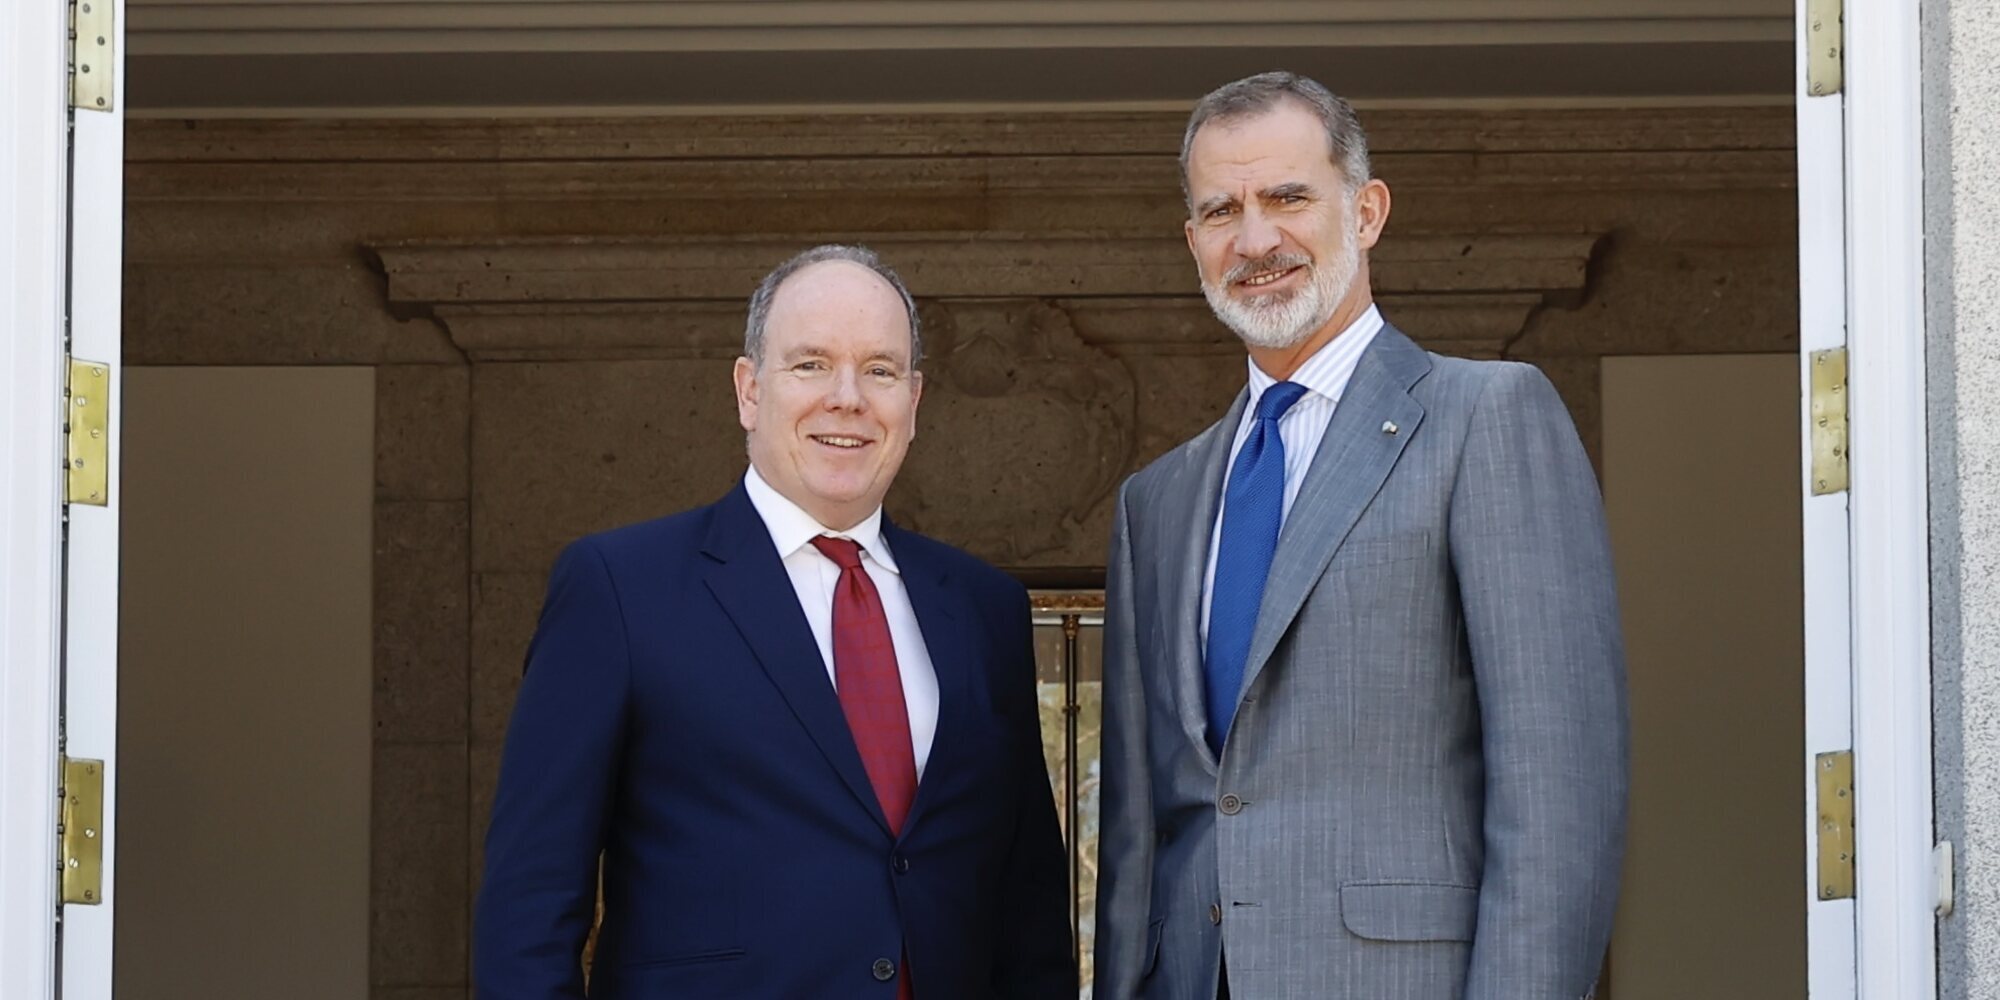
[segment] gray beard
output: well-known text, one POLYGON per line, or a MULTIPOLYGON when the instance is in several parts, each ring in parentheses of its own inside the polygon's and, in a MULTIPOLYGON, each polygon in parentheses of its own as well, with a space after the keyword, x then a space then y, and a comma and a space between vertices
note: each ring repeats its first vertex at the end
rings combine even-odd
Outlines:
POLYGON ((1345 233, 1337 256, 1321 267, 1296 254, 1273 255, 1236 266, 1218 282, 1202 281, 1202 291, 1213 313, 1248 346, 1265 349, 1286 349, 1304 342, 1330 321, 1359 267, 1358 232, 1350 227, 1345 233), (1229 295, 1229 285, 1253 274, 1301 264, 1310 268, 1308 285, 1283 299, 1273 295, 1245 301, 1229 295))

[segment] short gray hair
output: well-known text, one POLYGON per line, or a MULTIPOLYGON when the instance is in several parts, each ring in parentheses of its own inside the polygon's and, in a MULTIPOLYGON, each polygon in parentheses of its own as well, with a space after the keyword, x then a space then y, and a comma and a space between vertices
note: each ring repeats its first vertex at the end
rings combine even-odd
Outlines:
POLYGON ((1285 99, 1295 100, 1316 114, 1327 134, 1330 161, 1341 171, 1350 193, 1370 180, 1370 163, 1367 138, 1351 105, 1318 82, 1290 72, 1272 71, 1247 77, 1221 86, 1203 97, 1194 108, 1184 133, 1179 160, 1184 198, 1192 203, 1187 181, 1190 152, 1198 131, 1207 124, 1236 121, 1267 113, 1285 99))
POLYGON ((911 340, 911 366, 914 371, 923 359, 918 313, 913 298, 899 275, 882 261, 878 254, 863 245, 824 244, 804 251, 779 264, 762 279, 750 297, 744 344, 744 355, 762 367, 767 321, 776 292, 785 281, 808 266, 825 261, 844 260, 865 266, 890 284, 900 297, 906 310, 911 340))

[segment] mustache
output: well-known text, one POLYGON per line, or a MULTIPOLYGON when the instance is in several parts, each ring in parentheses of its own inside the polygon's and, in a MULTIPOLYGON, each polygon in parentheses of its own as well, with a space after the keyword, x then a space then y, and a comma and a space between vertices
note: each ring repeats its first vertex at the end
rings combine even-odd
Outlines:
POLYGON ((1231 284, 1247 279, 1256 275, 1298 267, 1311 267, 1311 261, 1306 255, 1295 253, 1274 253, 1264 257, 1242 263, 1232 268, 1224 277, 1224 282, 1231 284))

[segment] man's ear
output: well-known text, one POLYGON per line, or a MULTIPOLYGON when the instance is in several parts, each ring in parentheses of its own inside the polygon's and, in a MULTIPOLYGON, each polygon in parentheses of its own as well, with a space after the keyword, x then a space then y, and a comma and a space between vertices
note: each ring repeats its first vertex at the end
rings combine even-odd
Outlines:
POLYGON ((733 376, 740 426, 747 432, 755 429, 760 388, 758 381, 756 364, 749 357, 739 357, 734 364, 733 376))
POLYGON ((1358 241, 1362 250, 1371 249, 1377 244, 1389 218, 1392 200, 1388 186, 1378 178, 1367 182, 1355 196, 1354 205, 1355 224, 1359 227, 1358 241))

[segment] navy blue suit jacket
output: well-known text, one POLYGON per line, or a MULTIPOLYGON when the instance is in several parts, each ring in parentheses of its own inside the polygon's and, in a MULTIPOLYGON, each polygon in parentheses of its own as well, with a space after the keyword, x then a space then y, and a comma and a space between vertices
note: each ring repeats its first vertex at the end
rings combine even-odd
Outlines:
POLYGON ((938 677, 940 704, 935 743, 901 838, 891 837, 812 634, 768 532, 740 484, 715 505, 581 539, 556 561, 505 745, 475 917, 475 978, 481 1000, 547 1000, 585 996, 578 958, 593 916, 601 851, 605 910, 588 992, 596 998, 895 998, 897 977, 911 974, 917 1000, 1076 997, 1076 974, 1068 922, 1066 861, 1040 745, 1027 600, 1020 584, 960 551, 883 523, 938 677))

